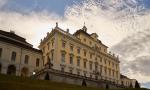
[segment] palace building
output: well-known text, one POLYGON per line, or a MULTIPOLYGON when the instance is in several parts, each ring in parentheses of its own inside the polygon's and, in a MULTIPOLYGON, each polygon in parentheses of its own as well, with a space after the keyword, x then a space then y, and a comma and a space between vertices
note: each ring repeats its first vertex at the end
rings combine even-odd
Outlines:
POLYGON ((120 64, 119 57, 116 55, 110 52, 108 52, 108 47, 101 42, 98 38, 98 35, 95 33, 89 34, 87 29, 85 25, 83 28, 78 30, 73 34, 70 34, 69 29, 65 31, 58 27, 58 23, 56 23, 56 26, 50 33, 48 32, 46 37, 43 40, 42 38, 38 49, 33 48, 33 46, 26 41, 26 39, 21 37, 17 35, 12 31, 8 32, 0 30, 0 73, 4 74, 20 76, 29 77, 33 77, 37 79, 45 80, 49 80, 53 81, 79 85, 85 86, 105 88, 127 88, 131 86, 131 83, 134 88, 134 86, 135 80, 127 78, 127 77, 120 74, 120 64))
POLYGON ((34 48, 33 47, 31 44, 27 43, 25 39, 15 34, 15 32, 13 31, 8 32, 0 30, 0 73, 4 74, 20 76, 31 76, 34 71, 42 70, 40 69, 43 67, 42 60, 42 53, 41 51, 34 48))
POLYGON ((115 84, 119 84, 120 82, 120 76, 119 57, 114 54, 108 53, 107 49, 109 48, 101 42, 98 38, 98 35, 95 33, 89 34, 87 33, 87 29, 85 26, 81 29, 77 30, 74 34, 70 34, 68 29, 65 31, 58 27, 58 23, 57 22, 56 26, 50 33, 48 32, 46 37, 42 40, 39 46, 43 53, 43 56, 44 64, 50 63, 50 68, 56 70, 67 73, 71 74, 85 77, 90 79, 99 80, 104 80, 109 81, 115 84))

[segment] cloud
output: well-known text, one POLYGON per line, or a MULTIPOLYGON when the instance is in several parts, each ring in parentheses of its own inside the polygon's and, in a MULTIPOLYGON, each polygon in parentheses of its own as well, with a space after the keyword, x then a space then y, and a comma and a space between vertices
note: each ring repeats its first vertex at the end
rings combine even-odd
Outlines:
POLYGON ((0 0, 0 7, 4 6, 6 4, 8 0, 0 0))
MULTIPOLYGON (((127 10, 133 11, 129 5, 123 4, 125 3, 121 0, 116 0, 116 2, 108 0, 105 1, 101 0, 83 0, 83 2, 74 4, 75 5, 71 6, 66 9, 64 17, 61 17, 51 12, 44 11, 42 12, 38 12, 38 13, 33 11, 28 14, 24 14, 17 12, 9 11, 11 12, 0 11, 0 23, 1 29, 7 29, 5 30, 13 29, 20 34, 25 36, 29 42, 33 43, 36 48, 38 46, 36 38, 36 37, 40 37, 38 39, 39 42, 39 39, 44 37, 44 32, 42 32, 44 29, 45 33, 52 30, 51 29, 53 26, 54 28, 54 23, 57 22, 59 22, 60 23, 62 28, 67 29, 65 28, 70 28, 71 33, 75 32, 76 29, 82 28, 84 22, 85 22, 88 29, 88 32, 93 33, 91 32, 96 32, 100 35, 99 39, 101 39, 106 45, 111 46, 117 43, 122 40, 122 38, 126 37, 130 32, 125 29, 125 27, 132 27, 127 25, 131 25, 133 24, 129 23, 131 24, 128 24, 128 20, 127 20, 122 24, 119 23, 122 22, 123 19, 120 20, 119 16, 124 16, 124 14, 127 10), (120 9, 118 8, 122 8, 122 5, 126 6, 126 9, 118 12, 119 13, 115 13, 120 9), (39 33, 41 33, 43 34, 39 36, 39 33), (32 37, 34 39, 31 39, 31 35, 32 37), (23 30, 24 32, 21 31, 23 30)), ((134 3, 132 3, 132 6, 135 6, 134 3)))
POLYGON ((123 71, 123 73, 127 74, 129 77, 134 78, 136 77, 140 82, 144 83, 149 82, 150 78, 150 73, 149 69, 150 61, 150 54, 149 56, 150 50, 149 52, 150 48, 149 46, 150 44, 150 31, 149 29, 145 29, 147 30, 140 31, 133 34, 129 36, 124 39, 119 43, 111 48, 111 50, 119 54, 120 54, 121 58, 120 56, 120 61, 121 61, 123 66, 121 71, 123 71))
MULTIPOLYGON (((65 11, 65 15, 63 17, 56 14, 52 12, 45 11, 39 12, 34 11, 29 13, 30 14, 24 14, 17 12, 9 11, 11 12, 4 11, 0 11, 0 29, 7 30, 5 31, 13 30, 18 34, 26 38, 31 43, 36 47, 39 45, 40 39, 41 39, 45 36, 47 32, 50 32, 55 25, 56 22, 59 22, 59 27, 63 28, 65 31, 68 27, 70 29, 70 33, 72 33, 79 29, 83 27, 83 23, 85 22, 89 33, 93 33, 94 32, 98 33, 99 37, 100 40, 105 44, 110 47, 112 51, 120 55, 121 67, 123 73, 130 76, 131 78, 135 78, 141 81, 142 82, 147 82, 150 80, 149 73, 150 72, 146 72, 149 62, 148 64, 149 53, 150 48, 148 47, 150 44, 149 40, 150 40, 149 34, 150 32, 150 24, 149 19, 150 21, 150 16, 149 12, 144 6, 141 2, 144 0, 84 0, 80 3, 75 3, 74 5, 67 7, 65 11), (141 64, 144 67, 140 68, 141 64)), ((4 1, 5 0, 0 0, 0 2, 4 1)))

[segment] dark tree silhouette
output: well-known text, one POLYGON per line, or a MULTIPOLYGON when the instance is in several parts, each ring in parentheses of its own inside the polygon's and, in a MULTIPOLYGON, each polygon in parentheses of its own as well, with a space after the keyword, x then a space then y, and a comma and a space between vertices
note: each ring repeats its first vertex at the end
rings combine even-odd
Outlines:
POLYGON ((47 73, 45 77, 45 80, 49 80, 49 74, 47 73))
POLYGON ((107 83, 106 85, 106 89, 109 89, 109 85, 107 83))
POLYGON ((137 80, 135 83, 135 88, 140 88, 140 86, 137 80))
POLYGON ((82 86, 87 86, 85 80, 82 81, 82 86))
POLYGON ((130 84, 130 88, 133 88, 132 83, 130 84))

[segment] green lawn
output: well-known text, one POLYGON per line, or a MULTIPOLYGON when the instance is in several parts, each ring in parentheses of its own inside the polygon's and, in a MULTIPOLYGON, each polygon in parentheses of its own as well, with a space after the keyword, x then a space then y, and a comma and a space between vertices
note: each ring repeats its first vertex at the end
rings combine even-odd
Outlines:
MULTIPOLYGON (((75 85, 71 85, 62 83, 58 83, 49 81, 35 80, 34 80, 27 78, 12 76, 0 75, 0 90, 102 90, 104 89, 96 88, 84 87, 75 85)), ((124 90, 138 90, 136 89, 121 89, 124 90)), ((146 89, 138 89, 141 90, 148 90, 146 89)))

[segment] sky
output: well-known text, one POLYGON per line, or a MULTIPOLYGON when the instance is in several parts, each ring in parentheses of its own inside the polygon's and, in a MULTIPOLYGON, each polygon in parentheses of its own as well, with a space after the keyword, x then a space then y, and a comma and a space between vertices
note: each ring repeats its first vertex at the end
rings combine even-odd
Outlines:
POLYGON ((67 30, 69 27, 70 33, 74 33, 77 30, 83 27, 84 23, 88 29, 87 31, 90 33, 96 33, 99 35, 99 39, 106 45, 110 47, 109 50, 116 54, 120 56, 120 61, 121 73, 125 74, 130 78, 134 78, 138 80, 141 84, 141 85, 145 87, 150 88, 150 68, 149 70, 150 62, 150 20, 150 0, 0 0, 0 29, 7 31, 13 30, 17 34, 26 38, 28 42, 34 45, 35 48, 37 48, 39 44, 41 39, 45 37, 47 32, 51 32, 52 28, 55 28, 55 23, 58 22, 60 28, 67 30))

